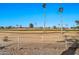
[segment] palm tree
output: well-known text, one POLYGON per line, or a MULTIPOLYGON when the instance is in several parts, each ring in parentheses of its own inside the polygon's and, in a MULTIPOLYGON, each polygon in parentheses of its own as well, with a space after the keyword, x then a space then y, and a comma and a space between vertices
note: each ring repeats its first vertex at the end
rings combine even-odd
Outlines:
POLYGON ((62 13, 63 11, 63 7, 59 7, 59 12, 62 13))
MULTIPOLYGON (((58 10, 59 14, 60 12, 61 22, 61 39, 63 36, 63 19, 61 18, 63 18, 62 14, 64 10, 64 9, 60 3, 60 6, 58 10)), ((67 41, 65 40, 66 45, 65 46, 67 49, 67 41)), ((66 39, 66 38, 65 37, 65 39, 66 39)))
MULTIPOLYGON (((43 17, 44 15, 44 25, 43 30, 44 28, 44 34, 45 32, 46 21, 46 3, 44 3, 43 2, 42 7, 44 11, 43 15, 44 13, 43 17)), ((44 39, 44 36, 41 38, 44 39)))
POLYGON ((46 22, 46 18, 45 20, 46 16, 46 11, 45 13, 46 9, 46 3, 43 3, 42 6, 44 10, 44 29, 45 31, 46 22))
MULTIPOLYGON (((58 10, 59 14, 60 12, 60 17, 62 18, 63 8, 61 5, 58 10)), ((61 33, 62 35, 63 27, 63 21, 61 18, 61 33)))
POLYGON ((42 6, 44 8, 46 8, 46 3, 43 3, 42 6))

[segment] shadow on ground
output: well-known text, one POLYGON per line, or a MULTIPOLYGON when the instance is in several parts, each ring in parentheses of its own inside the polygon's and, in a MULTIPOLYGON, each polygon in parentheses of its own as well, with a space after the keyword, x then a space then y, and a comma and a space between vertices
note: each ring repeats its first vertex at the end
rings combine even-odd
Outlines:
POLYGON ((76 38, 75 40, 71 46, 66 50, 61 53, 61 55, 74 55, 77 49, 78 47, 79 49, 79 43, 77 42, 79 42, 76 38))

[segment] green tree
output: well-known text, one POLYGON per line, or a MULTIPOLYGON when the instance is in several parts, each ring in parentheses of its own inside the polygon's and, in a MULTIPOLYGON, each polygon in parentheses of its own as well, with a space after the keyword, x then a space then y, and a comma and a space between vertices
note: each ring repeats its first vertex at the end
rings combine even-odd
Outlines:
POLYGON ((75 21, 76 25, 76 28, 79 29, 79 20, 77 20, 75 21))
POLYGON ((4 29, 4 26, 0 26, 0 29, 4 29))
POLYGON ((31 22, 29 25, 29 28, 33 28, 34 26, 31 22))
POLYGON ((79 25, 79 20, 77 20, 75 21, 76 25, 79 25))
POLYGON ((14 27, 11 26, 9 26, 5 28, 9 29, 12 29, 14 27))
POLYGON ((53 29, 57 29, 57 27, 55 26, 53 26, 53 29))

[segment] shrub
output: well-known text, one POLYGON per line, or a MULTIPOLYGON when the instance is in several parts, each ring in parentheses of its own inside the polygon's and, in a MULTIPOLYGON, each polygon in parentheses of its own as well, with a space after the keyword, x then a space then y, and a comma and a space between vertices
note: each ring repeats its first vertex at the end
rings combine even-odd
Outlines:
POLYGON ((8 36, 5 36, 3 40, 3 41, 7 42, 8 40, 8 36))

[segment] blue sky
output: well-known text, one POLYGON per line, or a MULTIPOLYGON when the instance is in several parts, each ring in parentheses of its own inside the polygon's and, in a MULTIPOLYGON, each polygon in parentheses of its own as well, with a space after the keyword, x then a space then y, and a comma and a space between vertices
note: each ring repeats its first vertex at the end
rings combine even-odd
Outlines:
MULTIPOLYGON (((36 26, 43 26, 44 22, 44 18, 43 15, 44 9, 42 8, 42 4, 40 3, 0 3, 0 26, 16 26, 16 24, 24 26, 28 26, 30 22, 31 23, 32 23, 36 26)), ((63 18, 63 23, 66 24, 68 24, 68 27, 75 25, 75 21, 74 23, 75 20, 79 20, 79 4, 75 3, 76 4, 70 3, 69 4, 67 3, 64 4, 63 2, 62 6, 64 9, 63 14, 62 12, 63 17, 62 20, 63 18)), ((60 19, 61 21, 60 13, 59 15, 58 9, 60 6, 60 4, 58 3, 47 3, 46 10, 46 26, 51 26, 51 27, 55 25, 58 26, 59 23, 60 25, 60 19)))

